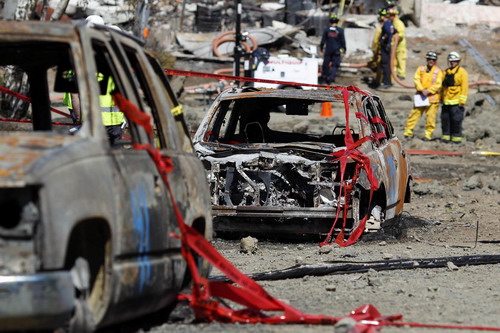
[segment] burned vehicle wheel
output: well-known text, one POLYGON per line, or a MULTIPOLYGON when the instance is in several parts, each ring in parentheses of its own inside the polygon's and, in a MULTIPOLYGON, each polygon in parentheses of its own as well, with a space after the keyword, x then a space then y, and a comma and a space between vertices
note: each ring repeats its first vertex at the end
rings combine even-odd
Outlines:
POLYGON ((352 88, 343 88, 345 92, 322 90, 290 90, 244 88, 227 90, 220 94, 208 111, 193 139, 198 154, 205 166, 212 196, 215 232, 222 233, 256 233, 267 235, 327 235, 334 240, 332 233, 342 233, 346 239, 359 227, 361 221, 367 222, 365 231, 378 230, 401 213, 409 180, 409 162, 378 97, 352 88), (322 111, 326 103, 330 103, 337 117, 324 117, 322 111), (273 111, 283 107, 284 113, 273 111))
POLYGON ((109 286, 111 274, 111 256, 110 233, 109 229, 103 221, 98 221, 95 220, 82 223, 75 228, 69 241, 68 253, 66 266, 70 269, 71 276, 75 287, 75 308, 74 313, 68 324, 66 332, 93 332, 96 328, 96 323, 100 321, 104 315, 109 299, 110 290, 109 286))
POLYGON ((75 311, 71 320, 70 320, 67 332, 74 332, 89 333, 94 332, 96 327, 95 322, 93 318, 93 315, 87 304, 86 300, 81 300, 79 299, 75 301, 75 311))

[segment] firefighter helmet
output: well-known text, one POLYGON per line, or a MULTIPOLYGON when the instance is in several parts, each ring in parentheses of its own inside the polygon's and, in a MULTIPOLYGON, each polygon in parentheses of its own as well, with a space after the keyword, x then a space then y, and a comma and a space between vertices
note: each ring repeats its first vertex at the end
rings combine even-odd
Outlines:
POLYGON ((338 23, 339 21, 339 19, 337 15, 335 14, 331 14, 329 20, 330 23, 338 23))
POLYGON ((387 14, 387 9, 385 8, 380 8, 378 11, 379 16, 386 16, 387 14))
POLYGON ((447 60, 451 62, 460 61, 461 59, 461 58, 458 52, 451 52, 448 56, 447 60))
POLYGON ((103 25, 105 24, 104 20, 101 16, 97 15, 89 15, 85 20, 88 26, 93 27, 91 26, 98 25, 103 25))
POLYGON ((386 8, 391 8, 396 6, 396 5, 395 1, 391 0, 386 0, 386 8))
POLYGON ((428 59, 437 60, 438 55, 437 54, 436 52, 431 50, 427 52, 425 58, 428 59))

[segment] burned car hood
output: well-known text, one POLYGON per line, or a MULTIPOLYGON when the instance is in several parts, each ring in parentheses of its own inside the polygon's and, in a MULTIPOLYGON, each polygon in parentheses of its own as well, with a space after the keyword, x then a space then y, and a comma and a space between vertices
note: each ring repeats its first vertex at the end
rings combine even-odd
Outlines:
POLYGON ((251 160, 257 155, 269 157, 268 156, 272 155, 279 159, 286 158, 286 162, 299 162, 302 160, 312 163, 313 161, 332 160, 331 154, 337 151, 344 149, 346 147, 336 147, 330 144, 306 143, 268 144, 238 145, 232 145, 216 143, 195 143, 195 148, 201 159, 211 160, 215 159, 222 163, 232 161, 236 159, 251 160))
POLYGON ((38 168, 50 158, 49 155, 76 141, 81 139, 71 136, 31 133, 23 133, 12 133, 0 135, 0 186, 23 186, 27 183, 35 181, 35 173, 43 172, 43 168, 38 168))

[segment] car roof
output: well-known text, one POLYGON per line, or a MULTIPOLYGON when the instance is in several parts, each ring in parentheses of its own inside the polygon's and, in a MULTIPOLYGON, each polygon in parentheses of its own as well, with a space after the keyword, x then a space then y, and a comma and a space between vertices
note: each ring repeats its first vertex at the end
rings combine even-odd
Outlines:
POLYGON ((16 40, 20 35, 25 36, 39 36, 43 40, 47 40, 46 36, 56 36, 65 39, 74 38, 74 33, 75 35, 77 25, 69 23, 43 22, 38 21, 0 21, 0 35, 2 40, 7 41, 11 39, 16 40))
MULTIPOLYGON (((221 93, 220 98, 222 100, 242 99, 249 98, 275 98, 294 99, 323 101, 334 102, 343 102, 343 96, 340 89, 345 87, 339 87, 339 89, 320 89, 314 90, 292 89, 280 89, 262 88, 245 87, 241 88, 230 88, 221 93)), ((372 95, 368 92, 364 91, 360 93, 349 89, 349 98, 364 93, 367 95, 372 95)))
POLYGON ((0 20, 0 41, 2 42, 18 41, 21 39, 43 41, 60 41, 69 42, 70 40, 74 40, 76 34, 86 31, 96 31, 96 30, 112 32, 125 38, 132 39, 140 44, 144 44, 132 35, 125 32, 119 31, 108 26, 96 26, 92 28, 87 26, 84 21, 77 21, 69 23, 38 21, 10 21, 0 20))

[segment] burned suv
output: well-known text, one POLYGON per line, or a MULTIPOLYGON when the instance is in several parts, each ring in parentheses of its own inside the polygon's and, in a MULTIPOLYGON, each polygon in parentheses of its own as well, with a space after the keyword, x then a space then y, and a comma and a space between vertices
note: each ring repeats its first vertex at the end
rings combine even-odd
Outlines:
MULTIPOLYGON (((174 301, 179 290, 190 278, 180 251, 180 241, 169 234, 179 232, 173 202, 178 206, 185 221, 210 239, 212 232, 211 203, 203 167, 195 154, 178 104, 161 67, 130 35, 102 26, 91 28, 81 25, 40 22, 22 22, 0 21, 0 73, 4 79, 1 84, 0 167, 0 331, 48 331, 60 327, 71 332, 85 332, 162 309, 174 301), (122 119, 115 129, 122 133, 116 140, 110 140, 106 119, 110 112, 122 119), (80 105, 78 117, 71 118, 67 106, 61 102, 70 95, 80 105), (166 164, 173 166, 168 176, 173 195, 173 201, 160 172, 166 164)), ((201 272, 208 273, 206 264, 200 260, 201 272)))
POLYGON ((410 181, 408 160, 378 97, 354 88, 341 90, 282 90, 247 88, 232 88, 221 93, 212 105, 197 131, 193 140, 197 152, 205 166, 212 198, 215 231, 227 233, 256 233, 282 235, 296 235, 309 234, 322 236, 343 229, 346 237, 362 224, 362 232, 393 224, 402 211, 404 202, 408 202, 410 181), (328 114, 333 106, 333 117, 328 114))

